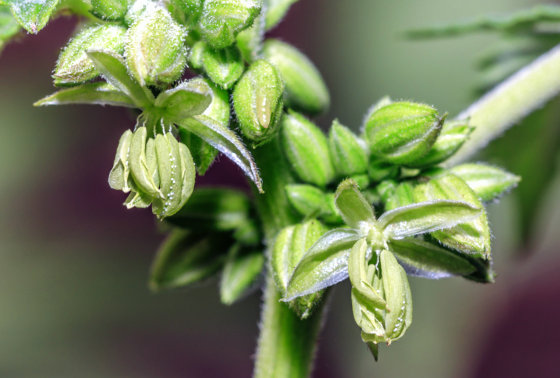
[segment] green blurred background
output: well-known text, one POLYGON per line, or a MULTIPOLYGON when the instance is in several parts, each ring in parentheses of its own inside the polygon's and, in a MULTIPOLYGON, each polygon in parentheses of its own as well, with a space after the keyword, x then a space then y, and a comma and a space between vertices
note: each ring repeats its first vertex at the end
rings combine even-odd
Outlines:
MULTIPOLYGON (((259 293, 228 309, 219 303, 215 281, 188 290, 151 294, 146 285, 150 261, 162 237, 149 211, 125 211, 122 194, 109 189, 106 179, 120 134, 134 122, 126 110, 96 107, 32 108, 33 101, 53 91, 50 74, 58 53, 75 26, 76 20, 64 17, 53 22, 37 36, 27 36, 7 46, 0 59, 0 206, 0 377, 250 377, 259 313, 259 293)), ((479 157, 524 176, 519 188, 496 204, 489 205, 497 283, 482 285, 458 279, 431 281, 412 278, 415 319, 405 338, 380 351, 380 362, 374 363, 353 321, 347 285, 341 285, 334 292, 321 339, 314 377, 558 377, 560 369, 556 361, 560 346, 560 331, 555 320, 560 316, 560 256, 557 252, 560 233, 559 107, 557 99, 491 145, 488 151, 479 157)), ((510 42, 490 33, 431 41, 406 41, 402 32, 411 28, 451 22, 484 14, 506 12, 537 4, 527 0, 416 1, 328 0, 301 0, 274 34, 307 52, 323 73, 332 94, 332 110, 318 120, 326 128, 334 117, 357 131, 367 108, 383 95, 426 102, 454 116, 473 101, 482 78, 473 65, 487 50, 510 42)), ((240 173, 223 159, 201 182, 239 185, 243 180, 240 173)))

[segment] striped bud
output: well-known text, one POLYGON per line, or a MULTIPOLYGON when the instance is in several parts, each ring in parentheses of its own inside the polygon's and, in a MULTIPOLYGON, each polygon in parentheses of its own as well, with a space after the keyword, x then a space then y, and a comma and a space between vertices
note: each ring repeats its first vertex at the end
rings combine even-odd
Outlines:
MULTIPOLYGON (((272 273, 277 286, 284 295, 293 272, 305 253, 328 229, 320 222, 316 220, 311 220, 304 223, 282 229, 276 238, 272 249, 270 261, 272 273)), ((298 314, 300 318, 304 319, 310 316, 316 304, 320 301, 323 291, 310 294, 297 298, 289 303, 290 307, 298 314)))
POLYGON ((368 166, 368 174, 373 182, 380 182, 386 179, 396 178, 399 172, 399 167, 395 165, 383 162, 376 159, 371 159, 371 160, 368 166))
POLYGON ((234 43, 238 33, 252 25, 253 21, 260 12, 262 4, 262 0, 246 0, 242 1, 236 0, 205 0, 201 15, 198 21, 198 29, 203 39, 213 47, 219 49, 227 47, 234 43))
POLYGON ((145 10, 128 30, 126 48, 126 62, 131 75, 142 85, 164 86, 173 82, 181 76, 186 64, 186 48, 184 41, 186 32, 184 28, 173 19, 167 10, 158 7, 153 10, 145 10))
POLYGON ((250 66, 237 84, 233 93, 233 104, 234 108, 240 128, 244 136, 257 144, 263 143, 271 139, 276 133, 282 113, 283 105, 282 97, 283 89, 283 84, 275 68, 269 63, 263 60, 258 60, 250 66))
POLYGON ((128 5, 129 5, 127 0, 91 0, 91 12, 96 16, 102 19, 111 21, 115 21, 123 19, 128 9, 128 5))
POLYGON ((201 58, 202 68, 213 82, 224 89, 231 89, 244 72, 244 64, 237 46, 232 46, 222 49, 216 50, 206 45, 201 54, 201 58))
POLYGON ((99 74, 94 65, 85 52, 90 49, 111 51, 121 55, 124 51, 126 28, 116 25, 105 24, 103 25, 89 26, 79 32, 68 44, 62 51, 59 57, 53 74, 54 84, 58 86, 67 85, 75 85, 92 79, 98 76, 99 74))
POLYGON ((365 137, 369 145, 372 155, 376 156, 381 160, 391 163, 405 165, 413 162, 427 154, 435 142, 441 130, 443 118, 438 116, 437 110, 430 106, 423 104, 408 102, 395 102, 381 107, 372 113, 366 122, 365 129, 365 137))
POLYGON ((463 201, 481 209, 480 215, 473 220, 448 229, 433 232, 430 234, 443 245, 458 251, 479 257, 490 258, 490 232, 486 212, 478 197, 468 185, 460 178, 452 174, 448 174, 431 180, 428 183, 419 185, 414 189, 415 202, 421 202, 441 199, 463 201))
POLYGON ((419 159, 408 164, 409 167, 427 167, 438 164, 446 160, 458 151, 458 150, 467 140, 474 129, 464 121, 452 121, 444 123, 438 138, 428 153, 419 159))
POLYGON ((485 164, 475 163, 471 163, 453 167, 448 171, 464 180, 467 184, 476 194, 482 201, 490 201, 499 197, 516 186, 520 179, 520 177, 512 174, 502 169, 485 164))
MULTIPOLYGON (((338 176, 345 177, 366 173, 368 169, 368 164, 367 147, 364 142, 349 129, 335 120, 332 125, 329 134, 329 145, 333 163, 338 176)), ((366 187, 368 186, 359 184, 360 187, 366 187)))
POLYGON ((275 27, 282 20, 292 4, 299 0, 265 0, 266 8, 265 6, 266 14, 266 30, 269 30, 275 27))
POLYGON ((322 77, 317 69, 314 65, 307 57, 294 47, 286 43, 276 40, 268 40, 264 43, 262 56, 276 67, 285 84, 285 99, 287 106, 306 113, 315 114, 323 112, 328 108, 330 101, 329 93, 322 77))
POLYGON ((294 171, 302 181, 323 187, 334 179, 335 173, 331 158, 327 139, 323 132, 313 123, 300 114, 291 112, 284 115, 282 119, 281 132, 281 142, 286 155, 294 171))
POLYGON ((388 211, 415 203, 414 190, 413 185, 409 182, 402 182, 394 188, 392 192, 385 201, 385 211, 388 211))

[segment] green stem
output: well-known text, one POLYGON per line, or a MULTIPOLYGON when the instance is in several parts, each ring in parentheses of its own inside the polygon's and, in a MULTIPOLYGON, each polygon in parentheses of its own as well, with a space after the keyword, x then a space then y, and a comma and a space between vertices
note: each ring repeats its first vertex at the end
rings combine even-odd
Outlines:
MULTIPOLYGON (((316 339, 320 328, 322 316, 322 308, 317 308, 314 314, 309 318, 303 321, 284 303, 279 301, 281 297, 269 272, 264 293, 264 301, 261 315, 260 334, 257 347, 254 378, 304 378, 309 376, 315 352, 316 339)), ((272 243, 277 232, 282 228, 298 221, 298 216, 292 211, 285 193, 285 185, 294 181, 293 177, 285 160, 277 139, 256 150, 254 155, 263 179, 265 195, 256 193, 257 199, 257 206, 265 231, 267 246, 272 243)))
POLYGON ((454 156, 446 162, 449 167, 467 159, 508 128, 551 99, 560 92, 560 44, 518 72, 477 101, 459 115, 456 119, 465 119, 470 118, 470 123, 476 127, 470 138, 454 156))

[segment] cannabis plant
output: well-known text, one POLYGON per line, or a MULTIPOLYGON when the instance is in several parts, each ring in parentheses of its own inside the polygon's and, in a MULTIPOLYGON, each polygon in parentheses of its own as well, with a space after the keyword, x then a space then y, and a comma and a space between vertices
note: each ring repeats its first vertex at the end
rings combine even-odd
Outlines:
MULTIPOLYGON (((122 192, 126 208, 149 208, 169 233, 156 255, 148 281, 154 291, 188 286, 220 273, 219 296, 229 306, 263 285, 264 298, 254 377, 305 377, 310 374, 316 341, 330 288, 347 279, 352 286, 347 298, 362 339, 377 360, 380 344, 389 344, 403 337, 413 320, 412 295, 408 275, 436 279, 455 276, 482 283, 493 282, 491 236, 484 203, 494 201, 519 183, 519 177, 493 165, 463 162, 490 139, 553 96, 560 90, 560 51, 557 47, 512 77, 455 118, 427 104, 384 97, 367 109, 359 133, 335 120, 326 134, 309 118, 324 112, 330 104, 329 92, 317 68, 302 52, 285 42, 265 37, 277 25, 295 0, 0 0, 1 43, 24 30, 37 34, 56 13, 71 13, 83 16, 81 25, 60 53, 51 77, 59 90, 36 102, 36 106, 79 104, 96 104, 130 108, 136 119, 116 143, 115 159, 107 177, 110 188, 122 192), (204 175, 220 153, 237 165, 252 184, 252 194, 219 187, 195 188, 196 177, 204 175)), ((560 13, 553 10, 536 14, 532 20, 560 21, 560 13)))

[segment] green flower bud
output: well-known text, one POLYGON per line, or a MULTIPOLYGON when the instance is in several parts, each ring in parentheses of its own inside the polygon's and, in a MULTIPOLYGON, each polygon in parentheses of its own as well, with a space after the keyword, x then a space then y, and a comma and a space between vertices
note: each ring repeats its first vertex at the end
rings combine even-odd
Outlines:
POLYGON ((474 128, 470 126, 464 121, 452 121, 444 123, 438 138, 428 153, 419 159, 408 164, 407 165, 411 167, 427 167, 438 164, 446 160, 454 154, 465 142, 468 139, 474 128))
MULTIPOLYGON (((276 284, 280 291, 285 295, 288 284, 293 272, 305 253, 328 229, 320 222, 316 220, 311 220, 302 224, 287 227, 281 230, 277 236, 273 245, 270 260, 272 274, 276 284)), ((322 291, 297 298, 289 303, 290 307, 296 312, 302 320, 310 316, 316 304, 320 301, 323 291, 322 291)))
POLYGON ((367 189, 370 184, 370 179, 368 175, 366 174, 358 174, 348 177, 351 179, 356 182, 357 185, 361 188, 367 189))
POLYGON ((388 179, 394 178, 398 175, 399 171, 399 167, 398 166, 380 161, 374 158, 373 158, 368 166, 368 174, 373 182, 379 182, 388 179))
POLYGON ((170 12, 174 17, 177 20, 184 25, 195 25, 199 18, 202 11, 202 4, 203 0, 168 0, 168 8, 170 12))
POLYGON ((97 77, 99 74, 94 65, 85 52, 90 49, 111 51, 120 54, 124 51, 126 28, 116 25, 102 24, 104 25, 89 26, 80 31, 68 44, 62 51, 59 57, 53 74, 54 84, 58 86, 79 84, 97 77))
POLYGON ((240 128, 244 136, 257 144, 263 143, 271 139, 276 133, 282 113, 283 105, 282 97, 283 89, 283 85, 281 80, 274 67, 264 60, 258 60, 252 64, 242 77, 236 86, 233 95, 233 102, 234 108, 240 128))
POLYGON ((393 102, 389 96, 385 96, 380 99, 374 104, 369 107, 365 115, 363 120, 362 129, 365 129, 365 126, 368 120, 374 112, 383 107, 392 103, 394 103, 393 102))
POLYGON ((197 70, 202 69, 203 65, 202 57, 204 52, 207 48, 207 44, 202 41, 197 41, 191 48, 188 54, 188 63, 190 67, 197 70))
POLYGON ((415 203, 414 188, 412 184, 408 182, 402 182, 394 188, 391 194, 385 201, 385 211, 388 211, 415 203))
POLYGON ((349 277, 352 284, 352 305, 355 321, 362 331, 363 342, 376 344, 382 342, 390 343, 402 337, 412 322, 412 304, 410 288, 406 274, 391 252, 383 250, 377 255, 378 264, 369 264, 367 259, 368 247, 365 239, 361 239, 355 244, 350 253, 348 264, 349 277))
POLYGON ((520 177, 512 174, 502 169, 485 164, 475 163, 465 164, 453 167, 449 171, 453 174, 464 180, 467 184, 476 194, 482 201, 490 201, 499 197, 516 186, 520 179, 520 177))
POLYGON ((408 102, 395 102, 377 109, 368 119, 365 126, 365 136, 372 154, 382 160, 390 163, 404 165, 412 163, 428 153, 440 133, 444 117, 438 117, 438 113, 433 107, 423 104, 408 102))
POLYGON ((296 210, 300 214, 305 217, 310 217, 308 216, 316 217, 323 212, 327 199, 326 200, 327 195, 320 189, 312 185, 298 184, 286 185, 286 192, 289 202, 296 210))
MULTIPOLYGON (((366 173, 368 169, 368 164, 367 147, 364 142, 353 133, 346 127, 342 125, 336 119, 331 126, 329 137, 329 144, 332 160, 336 171, 339 176, 344 177, 359 174, 366 173)), ((367 185, 358 185, 361 187, 367 187, 367 185)))
POLYGON ((238 34, 236 39, 238 47, 244 60, 250 63, 256 60, 261 55, 262 43, 264 36, 264 18, 262 12, 253 22, 252 26, 242 31, 238 34))
POLYGON ((269 30, 278 25, 288 11, 291 5, 299 0, 265 0, 266 8, 265 6, 266 14, 266 30, 269 30))
POLYGON ((285 84, 285 99, 287 106, 308 113, 315 114, 323 112, 328 108, 330 101, 329 92, 318 70, 308 58, 295 48, 288 44, 277 40, 269 40, 264 43, 263 52, 263 57, 276 67, 285 84))
POLYGON ((310 121, 300 114, 291 111, 282 118, 281 135, 281 142, 286 155, 294 171, 302 181, 316 185, 320 187, 324 187, 335 178, 335 173, 331 158, 327 139, 323 132, 315 125, 310 121))
POLYGON ((458 251, 478 257, 490 258, 490 232, 486 213, 483 206, 478 197, 468 185, 460 178, 452 174, 448 174, 431 180, 427 183, 416 186, 414 190, 414 194, 415 202, 421 202, 441 199, 448 200, 454 200, 466 202, 481 210, 480 215, 473 220, 450 228, 430 233, 431 235, 443 245, 458 251))
POLYGON ((100 18, 105 20, 114 21, 123 19, 128 9, 128 5, 129 5, 127 0, 91 0, 91 5, 92 7, 91 12, 96 16, 100 18))
POLYGON ((155 139, 155 151, 157 159, 161 196, 153 201, 152 208, 153 213, 162 218, 172 215, 179 211, 185 204, 191 195, 194 188, 195 174, 195 169, 193 160, 187 147, 183 143, 178 143, 174 136, 170 132, 164 135, 158 134, 155 139))
POLYGON ((235 42, 237 34, 243 30, 251 26, 255 18, 260 13, 262 0, 246 0, 242 1, 234 0, 205 0, 201 15, 198 22, 198 27, 203 39, 209 43, 213 48, 220 49, 229 46, 235 42))
POLYGON ((244 65, 239 51, 236 46, 232 46, 218 50, 213 49, 208 46, 203 51, 201 56, 202 60, 202 67, 210 79, 216 84, 225 89, 231 89, 244 72, 244 65))
POLYGON ((180 77, 186 65, 185 29, 173 19, 167 10, 159 7, 152 11, 146 9, 128 30, 126 48, 126 61, 131 75, 143 86, 148 85, 161 86, 172 83, 180 77))
POLYGON ((130 144, 132 139, 132 133, 130 130, 126 130, 120 138, 115 157, 113 166, 110 172, 108 181, 111 188, 117 190, 121 190, 127 194, 131 189, 129 185, 129 180, 130 172, 128 160, 130 148, 130 144))

